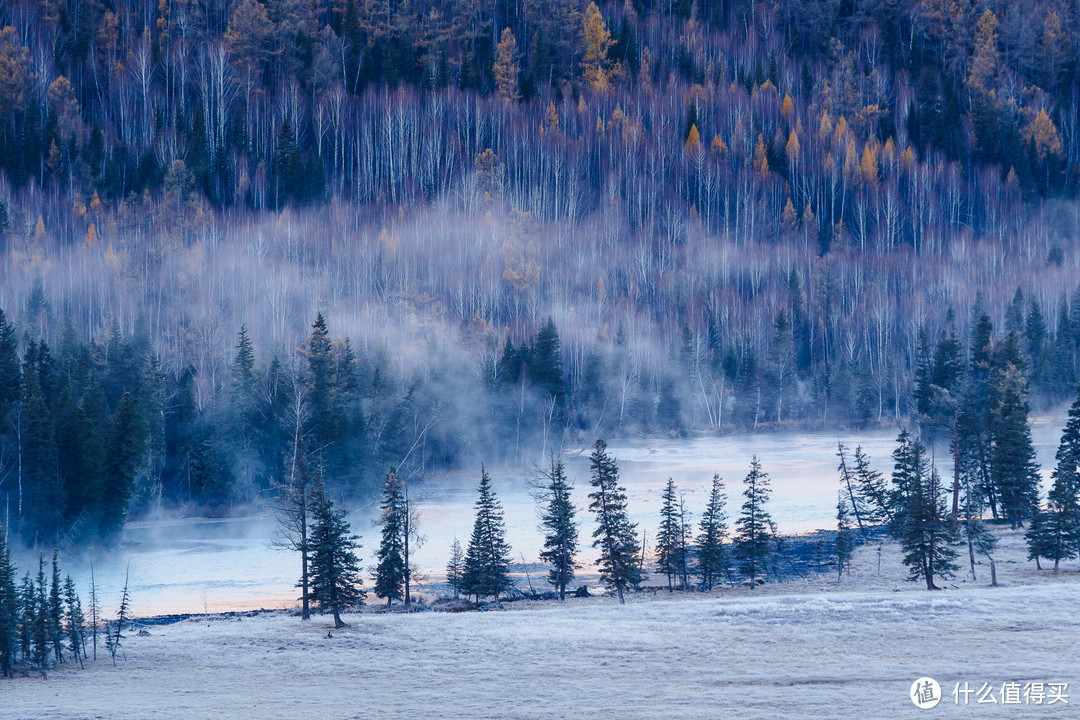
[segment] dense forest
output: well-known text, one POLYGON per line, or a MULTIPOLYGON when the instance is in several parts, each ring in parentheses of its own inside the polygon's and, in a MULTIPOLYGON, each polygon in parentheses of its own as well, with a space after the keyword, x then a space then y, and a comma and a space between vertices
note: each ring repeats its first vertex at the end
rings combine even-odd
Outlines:
POLYGON ((1080 182, 1080 10, 1074 2, 980 3, 952 0, 625 3, 312 1, 24 1, 0 5, 0 376, 0 513, 28 544, 113 539, 129 513, 165 506, 210 513, 266 498, 300 466, 317 468, 335 499, 373 493, 389 466, 410 474, 484 459, 523 465, 569 441, 586 445, 599 436, 912 422, 948 446, 965 432, 979 440, 971 460, 989 474, 999 427, 1072 397, 1080 366, 1080 257, 1075 248, 1080 182))

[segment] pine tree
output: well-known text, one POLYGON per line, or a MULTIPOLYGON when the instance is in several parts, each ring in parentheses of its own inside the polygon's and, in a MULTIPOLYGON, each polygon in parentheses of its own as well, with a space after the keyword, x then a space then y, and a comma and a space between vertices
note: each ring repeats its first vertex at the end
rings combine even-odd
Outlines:
POLYGON ((107 448, 106 484, 102 501, 101 537, 114 541, 124 526, 130 499, 134 491, 144 458, 147 425, 141 411, 137 397, 130 392, 124 392, 115 411, 107 448))
POLYGON ((1022 527, 1023 521, 1033 515, 1037 507, 1039 476, 1028 420, 1027 383, 1022 373, 1022 362, 1019 358, 1015 333, 1010 333, 1003 345, 995 355, 995 364, 990 377, 992 424, 991 480, 1003 514, 1013 529, 1022 527))
POLYGON ((459 540, 455 537, 451 547, 451 554, 446 569, 446 576, 447 582, 454 593, 454 598, 457 599, 462 589, 465 568, 464 561, 464 553, 459 540))
POLYGON ((63 648, 64 633, 63 622, 64 617, 61 581, 58 560, 58 551, 53 551, 51 581, 49 591, 48 614, 48 629, 49 643, 52 648, 55 661, 59 663, 64 663, 63 648))
POLYGON ((1033 522, 1027 534, 1030 555, 1034 554, 1034 558, 1042 557, 1054 561, 1054 573, 1058 573, 1060 561, 1076 557, 1080 551, 1080 396, 1070 408, 1068 419, 1056 454, 1057 466, 1052 474, 1053 483, 1048 493, 1046 510, 1037 515, 1038 523, 1033 522))
POLYGON ((682 515, 677 501, 676 488, 673 479, 669 478, 662 496, 661 523, 656 537, 657 565, 659 571, 667 576, 669 591, 673 591, 675 578, 679 576, 686 565, 683 537, 683 526, 682 515))
POLYGON ((695 546, 696 562, 696 571, 701 580, 703 589, 709 591, 728 574, 729 559, 725 541, 728 535, 727 519, 725 507, 727 498, 724 492, 724 483, 718 474, 714 474, 708 503, 699 523, 699 533, 695 546))
POLYGON ((938 589, 934 578, 947 578, 957 569, 953 561, 957 554, 952 545, 956 540, 956 535, 949 517, 944 510, 943 492, 940 477, 935 469, 930 467, 925 448, 920 441, 911 437, 905 430, 900 433, 898 449, 893 453, 896 463, 893 475, 893 493, 894 521, 892 529, 904 552, 903 562, 909 567, 911 580, 924 579, 928 590, 938 589))
POLYGON ((18 648, 19 608, 19 597, 16 581, 16 569, 13 563, 9 546, 8 546, 6 529, 0 525, 0 676, 12 677, 12 667, 15 661, 18 648))
POLYGON ((39 569, 36 583, 30 595, 23 598, 27 606, 23 612, 27 613, 30 627, 30 662, 36 666, 44 678, 49 665, 50 650, 49 643, 50 639, 49 624, 49 605, 44 556, 39 555, 39 569))
POLYGON ((114 628, 111 622, 106 622, 105 635, 106 645, 115 667, 117 654, 121 651, 124 634, 125 623, 129 620, 130 607, 129 576, 129 566, 125 573, 125 580, 114 628))
POLYGON ((641 584, 641 574, 638 557, 641 548, 638 543, 636 525, 629 521, 625 488, 618 486, 618 468, 616 462, 606 452, 607 444, 602 440, 597 440, 590 458, 590 484, 594 490, 588 495, 591 501, 589 508, 595 515, 597 526, 593 532, 593 546, 600 549, 599 567, 602 582, 616 590, 621 603, 625 602, 624 594, 626 589, 631 587, 635 589, 641 584))
POLYGON ((81 668, 85 667, 83 661, 85 654, 85 643, 84 639, 85 625, 85 619, 79 597, 76 591, 73 579, 68 575, 65 580, 64 589, 64 596, 66 615, 65 633, 67 637, 69 650, 79 662, 81 668))
POLYGON ((575 509, 571 499, 572 485, 566 477, 564 464, 561 459, 557 460, 552 457, 550 471, 544 473, 543 498, 547 505, 541 509, 541 530, 544 534, 544 548, 540 554, 540 559, 551 566, 548 575, 548 582, 558 589, 560 600, 565 600, 566 586, 574 579, 578 546, 578 531, 575 519, 575 509))
POLYGON ((837 564, 838 580, 842 578, 844 572, 849 569, 851 559, 854 552, 855 540, 851 531, 850 519, 851 513, 849 508, 850 496, 843 490, 838 492, 837 512, 837 529, 835 543, 835 555, 837 564))
POLYGON ((55 541, 59 532, 59 522, 63 505, 63 494, 56 475, 57 460, 53 421, 42 392, 37 369, 33 363, 27 362, 22 373, 21 427, 19 431, 22 493, 18 499, 17 505, 22 523, 20 529, 24 540, 31 545, 46 541, 55 541))
POLYGON ((492 490, 490 477, 482 466, 482 474, 475 506, 476 512, 473 532, 465 555, 462 591, 467 595, 475 595, 478 601, 482 596, 494 596, 497 603, 500 594, 513 588, 509 575, 510 547, 505 540, 505 525, 502 513, 502 507, 492 490))
POLYGON ((376 569, 374 591, 377 597, 386 598, 388 608, 394 599, 401 600, 403 597, 406 571, 404 553, 405 516, 406 508, 404 502, 402 484, 395 471, 391 470, 387 474, 380 503, 381 514, 377 522, 381 529, 381 540, 377 555, 378 563, 376 569))
POLYGON ((869 459, 860 446, 856 447, 855 454, 855 466, 854 475, 857 489, 856 496, 864 510, 865 514, 864 518, 867 522, 891 524, 892 520, 892 513, 889 501, 887 486, 880 472, 872 469, 869 464, 869 459))
POLYGON ((751 590, 756 586, 758 578, 774 553, 775 528, 770 514, 763 508, 771 493, 770 483, 768 475, 762 471, 759 459, 755 454, 752 459, 751 469, 744 481, 744 500, 740 517, 735 521, 738 534, 733 552, 739 563, 739 571, 749 578, 751 590))
POLYGON ((310 541, 311 552, 310 569, 310 594, 312 602, 324 610, 331 610, 336 628, 345 627, 340 615, 344 609, 363 603, 365 592, 360 588, 361 582, 359 563, 355 550, 359 547, 357 536, 350 534, 350 524, 345 519, 346 511, 336 510, 332 501, 327 498, 320 479, 317 476, 313 487, 314 505, 312 511, 313 524, 310 541))

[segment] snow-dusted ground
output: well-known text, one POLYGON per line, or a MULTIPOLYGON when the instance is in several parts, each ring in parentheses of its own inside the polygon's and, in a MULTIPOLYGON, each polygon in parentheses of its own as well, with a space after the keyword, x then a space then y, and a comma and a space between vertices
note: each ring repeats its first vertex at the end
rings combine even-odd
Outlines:
POLYGON ((79 670, 55 669, 47 682, 33 676, 0 682, 0 717, 41 719, 106 718, 328 718, 757 718, 1076 717, 1080 699, 1080 577, 1075 561, 1056 579, 1022 562, 1023 543, 1019 534, 1003 534, 998 577, 1007 586, 989 589, 987 568, 979 567, 979 583, 953 581, 945 592, 928 593, 903 580, 896 546, 885 545, 879 574, 877 546, 860 547, 852 575, 839 584, 829 575, 755 589, 730 589, 711 595, 633 594, 625 607, 610 598, 505 605, 501 612, 387 614, 372 609, 345 617, 352 627, 326 635, 333 621, 321 615, 306 623, 285 612, 242 618, 206 617, 149 629, 149 637, 130 636, 125 644, 126 658, 114 668, 106 658, 79 670), (976 689, 988 682, 997 697, 1004 682, 1069 683, 1070 705, 983 705, 955 706, 952 694, 956 682, 976 689), (912 682, 923 675, 938 679, 946 697, 933 711, 918 710, 907 697, 912 682))
MULTIPOLYGON (((738 514, 742 480, 755 453, 772 480, 773 494, 768 508, 782 533, 797 533, 833 527, 838 484, 836 445, 839 439, 852 451, 861 444, 875 466, 888 477, 897 431, 876 431, 855 433, 793 432, 668 440, 655 439, 613 442, 608 451, 617 459, 633 519, 648 535, 649 547, 659 522, 660 497, 667 478, 672 477, 685 497, 687 508, 696 518, 706 503, 713 473, 719 473, 726 481, 731 521, 738 514)), ((119 598, 128 567, 134 608, 139 615, 287 607, 297 598, 298 561, 295 554, 268 547, 276 526, 271 517, 218 520, 186 519, 129 523, 119 551, 94 559, 97 580, 107 603, 119 598)), ((441 581, 453 538, 466 545, 471 532, 479 468, 476 472, 431 477, 411 484, 410 493, 421 515, 420 530, 427 542, 412 556, 430 586, 441 581)), ((494 488, 504 507, 508 537, 515 561, 535 562, 542 543, 527 473, 492 472, 494 488)), ((589 545, 593 525, 587 509, 589 447, 565 452, 569 477, 576 483, 574 497, 579 510, 585 579, 596 554, 589 545)), ((1033 437, 1044 477, 1048 477, 1064 420, 1063 410, 1033 419, 1033 437)), ((362 562, 371 564, 378 536, 371 524, 378 510, 374 503, 350 513, 353 530, 363 536, 362 562)), ((89 582, 88 558, 66 563, 85 596, 89 582)), ((949 464, 947 449, 937 449, 945 465, 949 464)), ((34 560, 20 557, 20 567, 30 567, 34 560)))

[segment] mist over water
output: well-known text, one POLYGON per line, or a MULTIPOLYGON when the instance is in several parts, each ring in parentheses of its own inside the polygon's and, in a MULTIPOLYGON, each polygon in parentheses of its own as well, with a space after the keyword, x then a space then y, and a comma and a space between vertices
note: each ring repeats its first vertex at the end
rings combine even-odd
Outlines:
MULTIPOLYGON (((63 571, 73 574, 85 603, 89 603, 90 563, 92 559, 104 616, 112 618, 120 601, 126 569, 130 568, 129 588, 135 616, 291 607, 298 604, 299 556, 271 546, 277 527, 276 519, 268 515, 220 519, 184 518, 138 521, 127 524, 121 543, 114 552, 63 560, 63 571)), ((636 439, 611 442, 608 452, 617 459, 633 522, 648 533, 649 549, 659 520, 660 498, 666 478, 673 477, 695 524, 708 496, 713 473, 720 473, 727 488, 729 525, 737 517, 741 500, 741 482, 755 453, 772 480, 773 494, 768 508, 781 533, 792 534, 834 527, 838 483, 836 445, 838 440, 851 450, 861 444, 874 466, 888 478, 897 431, 877 430, 856 433, 799 432, 678 439, 636 439)), ((480 468, 473 473, 453 473, 411 480, 409 495, 420 515, 419 530, 425 542, 411 554, 418 569, 417 586, 421 593, 439 592, 453 538, 467 545, 471 529, 480 468)), ((496 494, 502 504, 514 562, 536 563, 542 541, 530 485, 533 469, 490 469, 496 494)), ((580 527, 582 582, 595 584, 595 551, 591 546, 592 517, 588 514, 589 447, 564 450, 568 476, 572 479, 580 527)), ((1064 410, 1031 419, 1033 438, 1046 487, 1066 414, 1064 410)), ((352 509, 348 518, 362 545, 359 553, 363 567, 372 566, 380 535, 372 523, 378 516, 377 501, 352 509)), ((951 456, 940 442, 935 450, 943 477, 951 479, 951 456)), ((546 582, 543 573, 530 568, 532 586, 543 589, 546 582)), ((32 557, 19 558, 21 570, 31 569, 32 557)), ((373 586, 365 571, 365 587, 373 586)), ((528 585, 522 574, 518 585, 528 585)), ((369 594, 368 603, 379 602, 369 594)))

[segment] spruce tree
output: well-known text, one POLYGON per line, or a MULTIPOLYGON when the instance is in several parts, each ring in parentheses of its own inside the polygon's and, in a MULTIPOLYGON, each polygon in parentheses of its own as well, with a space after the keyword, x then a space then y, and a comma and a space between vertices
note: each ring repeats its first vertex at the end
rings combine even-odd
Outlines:
POLYGON ((69 650, 78 661, 81 668, 84 667, 83 660, 85 653, 84 633, 85 629, 85 619, 79 597, 76 591, 73 579, 68 575, 65 580, 64 589, 64 596, 66 615, 65 632, 67 636, 69 650))
POLYGON ((29 615, 30 633, 30 660, 32 665, 36 666, 43 677, 47 677, 46 673, 49 666, 50 651, 49 604, 44 555, 39 555, 39 569, 36 582, 33 588, 31 596, 23 600, 28 603, 25 612, 29 615))
POLYGON ((14 326, 8 322, 2 309, 0 312, 0 434, 6 431, 8 413, 14 404, 19 400, 21 392, 21 372, 18 354, 18 344, 14 326))
POLYGON ((851 530, 851 512, 849 508, 850 497, 842 490, 838 493, 837 512, 837 528, 835 542, 835 555, 837 564, 838 580, 842 578, 844 572, 849 569, 851 559, 854 553, 855 539, 851 530))
POLYGON ((513 587, 509 577, 510 547, 506 541, 502 507, 495 495, 486 469, 482 467, 482 475, 475 506, 476 514, 473 531, 465 556, 462 589, 465 594, 476 596, 478 602, 482 596, 493 596, 497 603, 499 595, 513 587))
POLYGON ((544 548, 540 554, 540 559, 551 566, 548 575, 548 582, 558 590, 560 600, 565 600, 566 586, 574 579, 578 546, 578 529, 575 520, 575 509, 571 499, 572 485, 566 477, 564 464, 561 459, 557 460, 552 457, 550 471, 544 474, 543 495, 546 504, 541 511, 541 530, 544 534, 544 548))
POLYGON ((8 546, 6 529, 0 525, 0 676, 12 677, 12 667, 15 661, 18 647, 19 597, 16 581, 16 569, 13 563, 9 546, 8 546))
POLYGON ((725 541, 728 535, 726 508, 726 496, 724 492, 724 483, 718 474, 714 474, 708 503, 699 523, 699 534, 695 543, 696 571, 700 579, 704 590, 709 591, 728 574, 729 559, 725 541))
POLYGON ((1029 553, 1035 559, 1042 557, 1054 561, 1054 573, 1058 573, 1060 561, 1076 557, 1080 551, 1080 396, 1072 405, 1056 454, 1057 466, 1052 474, 1053 483, 1048 493, 1046 510, 1037 516, 1038 522, 1033 522, 1027 534, 1029 553))
POLYGON ((1007 361, 991 374, 993 406, 993 446, 991 456, 991 479, 1003 514, 1013 529, 1022 527, 1023 521, 1033 515, 1037 508, 1040 477, 1028 421, 1027 384, 1018 363, 1007 361))
POLYGON ((57 475, 57 460, 53 421, 42 392, 36 367, 28 361, 24 367, 19 438, 20 442, 21 490, 14 505, 21 522, 20 531, 28 545, 56 541, 60 529, 59 524, 63 506, 63 493, 57 475))
POLYGON ((405 515, 406 509, 403 495, 402 484, 395 471, 387 472, 380 503, 381 513, 377 523, 381 529, 381 540, 377 555, 378 563, 376 568, 374 591, 377 597, 386 598, 388 608, 395 599, 399 600, 403 598, 406 571, 404 553, 405 515))
POLYGON ((855 461, 854 476, 856 487, 856 497, 864 511, 864 520, 871 523, 884 523, 888 526, 892 521, 892 514, 886 482, 880 473, 870 467, 869 460, 861 446, 857 446, 854 457, 855 461))
POLYGON ((447 583, 454 592, 454 598, 457 599, 462 590, 462 586, 465 568, 464 561, 464 552, 458 539, 455 537, 451 547, 451 554, 446 569, 446 575, 447 583))
POLYGON ((892 531, 898 539, 904 554, 903 562, 909 567, 911 580, 925 579, 927 590, 939 589, 935 583, 935 578, 947 578, 957 569, 953 561, 957 554, 952 545, 957 538, 949 517, 944 510, 944 498, 940 477, 935 469, 930 467, 925 448, 920 441, 910 436, 905 430, 900 434, 898 447, 894 454, 896 463, 893 475, 894 519, 892 531))
POLYGON ((51 569, 51 579, 49 591, 48 610, 48 629, 49 643, 53 651, 55 661, 62 663, 66 662, 63 655, 64 630, 63 625, 64 616, 62 590, 58 560, 58 552, 54 550, 51 569))
POLYGON ((312 602, 324 610, 331 610, 336 628, 345 627, 340 615, 344 609, 363 603, 365 593, 361 588, 359 561, 355 552, 358 547, 358 537, 350 534, 350 524, 345 519, 346 511, 335 509, 332 501, 327 498, 320 479, 316 477, 313 489, 314 501, 312 512, 313 524, 310 541, 311 554, 310 565, 310 594, 312 602))
POLYGON ((130 499, 136 488, 136 483, 144 458, 147 426, 142 414, 137 397, 130 392, 123 392, 116 409, 107 446, 106 483, 102 501, 101 524, 101 537, 114 542, 124 526, 130 499))
POLYGON ((683 540, 683 522, 676 494, 676 488, 673 479, 669 478, 662 496, 661 523, 656 537, 657 569, 667 577, 669 592, 673 591, 675 578, 679 576, 686 563, 683 540))
POLYGON ((636 525, 629 520, 625 488, 618 486, 618 468, 615 460, 607 454, 605 441, 597 439, 590 460, 590 484, 594 490, 588 495, 591 501, 589 507, 596 517, 596 527, 593 533, 593 546, 600 549, 599 565, 601 581, 616 591, 621 603, 625 602, 624 592, 628 588, 638 588, 641 578, 638 556, 641 549, 638 543, 636 525))
POLYGON ((774 553, 775 527, 770 515, 764 508, 771 493, 770 483, 768 475, 762 471, 759 459, 755 454, 752 459, 751 469, 744 481, 744 500, 740 516, 736 522, 738 534, 733 551, 739 564, 739 571, 749 578, 751 590, 756 586, 757 580, 774 553))

